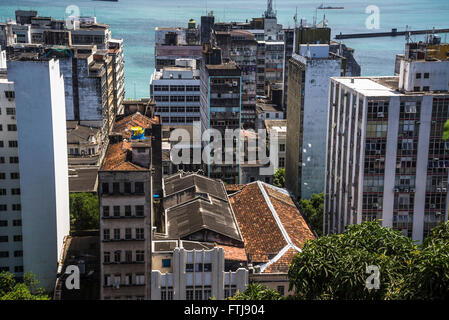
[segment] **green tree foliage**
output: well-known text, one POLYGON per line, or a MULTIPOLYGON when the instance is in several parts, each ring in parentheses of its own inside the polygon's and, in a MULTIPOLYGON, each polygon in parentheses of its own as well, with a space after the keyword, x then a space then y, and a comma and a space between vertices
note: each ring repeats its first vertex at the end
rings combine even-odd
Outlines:
POLYGON ((319 194, 313 194, 310 199, 302 199, 299 201, 301 212, 307 219, 313 231, 315 231, 320 237, 323 233, 323 223, 324 201, 324 192, 319 194))
POLYGON ((73 231, 93 229, 99 229, 99 206, 98 197, 91 193, 70 193, 70 208, 71 230, 73 231))
POLYGON ((273 185, 280 188, 284 188, 285 186, 285 169, 283 168, 278 168, 275 172, 274 174, 273 185))
POLYGON ((402 297, 409 299, 427 299, 431 300, 438 299, 449 299, 449 222, 445 222, 433 229, 431 235, 427 237, 421 246, 420 253, 415 256, 412 262, 412 269, 402 290, 402 297))
POLYGON ((244 292, 238 293, 232 297, 230 297, 226 300, 282 300, 285 298, 281 295, 275 290, 268 288, 262 284, 256 283, 250 283, 247 287, 244 292))
POLYGON ((0 273, 0 300, 50 300, 50 297, 46 295, 43 289, 39 287, 39 282, 36 278, 34 274, 28 273, 24 275, 24 281, 20 283, 16 283, 13 273, 5 272, 5 271, 0 273))
POLYGON ((300 299, 393 299, 399 296, 400 289, 411 269, 411 261, 418 251, 412 240, 389 228, 382 227, 377 221, 369 221, 361 224, 348 226, 347 230, 344 234, 325 236, 307 242, 302 251, 293 260, 289 270, 290 290, 294 288, 296 297, 300 299), (380 286, 379 290, 366 288, 366 279, 370 276, 366 272, 366 268, 371 265, 379 266, 380 272, 380 286))

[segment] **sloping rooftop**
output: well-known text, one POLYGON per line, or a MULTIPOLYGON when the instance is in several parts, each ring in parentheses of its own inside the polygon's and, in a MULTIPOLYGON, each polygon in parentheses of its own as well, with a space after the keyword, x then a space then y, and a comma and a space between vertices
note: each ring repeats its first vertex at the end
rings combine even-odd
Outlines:
POLYGON ((287 191, 259 181, 247 185, 239 191, 229 196, 230 201, 243 237, 246 251, 250 259, 253 264, 261 264, 261 273, 268 273, 279 272, 284 273, 288 271, 289 264, 294 255, 300 251, 306 241, 315 238, 313 234, 302 215, 298 209, 287 191))
POLYGON ((164 207, 166 211, 167 231, 169 238, 182 238, 203 230, 209 230, 232 239, 242 242, 242 238, 233 212, 227 196, 225 188, 222 182, 218 180, 213 180, 195 173, 186 173, 180 172, 164 179, 164 207))
MULTIPOLYGON (((133 146, 139 146, 136 139, 132 142, 128 140, 131 136, 132 132, 131 128, 138 126, 148 129, 154 124, 159 124, 159 118, 157 117, 151 119, 137 112, 131 115, 126 116, 116 121, 112 133, 120 133, 124 140, 116 143, 110 143, 106 152, 101 170, 106 171, 132 171, 149 170, 130 161, 131 160, 129 155, 133 146)), ((151 141, 152 140, 145 140, 145 145, 151 141)))
POLYGON ((126 138, 130 138, 132 133, 131 128, 134 127, 139 126, 143 128, 148 129, 154 124, 159 124, 159 117, 155 116, 154 118, 150 118, 144 115, 137 111, 136 113, 126 116, 116 121, 113 128, 113 133, 121 133, 124 139, 126 138))
POLYGON ((75 144, 80 143, 85 143, 89 142, 89 138, 92 136, 96 136, 99 132, 99 128, 87 127, 89 126, 76 125, 75 128, 74 128, 67 133, 67 143, 75 144))

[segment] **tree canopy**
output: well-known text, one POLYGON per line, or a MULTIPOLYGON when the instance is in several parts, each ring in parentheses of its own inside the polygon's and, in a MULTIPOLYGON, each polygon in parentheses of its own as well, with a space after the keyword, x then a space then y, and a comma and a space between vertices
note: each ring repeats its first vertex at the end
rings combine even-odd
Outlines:
POLYGON ((92 193, 70 193, 70 208, 71 230, 75 231, 93 229, 98 229, 99 225, 99 204, 98 197, 92 193))
POLYGON ((43 289, 39 287, 39 282, 36 277, 33 273, 26 273, 24 276, 23 282, 16 282, 13 274, 9 272, 4 271, 0 273, 0 300, 50 300, 50 296, 46 295, 43 289))
POLYGON ((283 168, 279 168, 275 171, 273 181, 273 185, 280 188, 284 188, 285 186, 285 169, 283 168))
POLYGON ((269 288, 261 284, 257 283, 250 283, 247 287, 244 292, 239 292, 232 297, 228 298, 228 300, 281 300, 285 298, 277 291, 269 288))
POLYGON ((369 221, 361 224, 348 226, 344 234, 324 236, 307 242, 302 251, 293 260, 289 270, 290 289, 294 288, 296 298, 301 299, 439 299, 449 298, 449 221, 434 229, 431 235, 419 247, 409 238, 387 227, 382 227, 378 221, 369 221), (371 273, 367 273, 369 266, 375 266, 379 271, 379 288, 373 288, 366 285, 371 273))
POLYGON ((324 201, 324 192, 319 194, 313 194, 310 199, 301 199, 299 202, 301 212, 307 219, 311 226, 312 230, 316 232, 319 237, 323 234, 323 223, 324 201))

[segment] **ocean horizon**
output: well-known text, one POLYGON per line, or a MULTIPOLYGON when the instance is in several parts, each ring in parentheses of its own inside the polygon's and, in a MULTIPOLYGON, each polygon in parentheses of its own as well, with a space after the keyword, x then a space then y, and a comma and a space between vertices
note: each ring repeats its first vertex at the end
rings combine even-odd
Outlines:
MULTIPOLYGON (((0 4, 0 21, 7 21, 14 18, 14 10, 37 10, 40 16, 51 16, 58 19, 65 19, 70 13, 66 13, 66 7, 74 5, 80 8, 80 16, 96 16, 98 22, 110 25, 113 38, 123 38, 125 45, 125 82, 126 98, 140 98, 149 96, 149 81, 154 69, 154 33, 155 27, 187 26, 189 19, 193 18, 199 23, 200 17, 210 11, 214 11, 216 21, 248 21, 255 17, 261 17, 266 8, 266 0, 230 0, 226 1, 210 0, 193 0, 188 2, 180 0, 155 1, 151 0, 120 0, 116 2, 85 0, 2 0, 0 4)), ((449 0, 430 0, 426 1, 408 0, 383 0, 375 1, 343 0, 325 1, 324 5, 344 6, 343 10, 316 10, 323 1, 318 0, 274 0, 274 8, 277 12, 278 22, 285 27, 294 27, 294 17, 297 9, 298 19, 303 18, 312 23, 316 15, 316 22, 322 21, 325 13, 328 26, 332 28, 332 36, 341 33, 358 33, 388 31, 395 27, 400 31, 405 30, 406 26, 411 30, 439 28, 448 28, 449 0), (379 30, 366 29, 366 21, 372 12, 366 13, 367 6, 376 6, 379 10, 379 30)), ((404 52, 405 36, 343 40, 342 42, 355 50, 355 57, 361 66, 363 76, 393 75, 395 55, 404 52)), ((411 40, 422 40, 425 36, 413 36, 411 40)), ((447 35, 441 33, 442 41, 446 42, 447 35)))

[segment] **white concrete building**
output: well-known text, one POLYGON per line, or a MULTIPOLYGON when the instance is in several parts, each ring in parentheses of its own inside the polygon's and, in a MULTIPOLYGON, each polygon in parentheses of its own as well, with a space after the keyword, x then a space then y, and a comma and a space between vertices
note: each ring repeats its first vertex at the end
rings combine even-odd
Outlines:
MULTIPOLYGON (((21 232, 23 256, 23 267, 21 271, 25 273, 31 271, 36 274, 42 286, 51 290, 56 279, 57 265, 62 249, 65 236, 69 233, 70 226, 67 152, 64 83, 59 67, 59 62, 52 59, 45 61, 28 61, 24 60, 8 61, 8 79, 14 83, 16 120, 12 118, 13 111, 8 115, 10 119, 5 119, 12 124, 17 123, 17 140, 9 140, 7 147, 14 149, 19 159, 19 165, 12 169, 18 171, 7 173, 13 179, 20 179, 20 204, 17 195, 13 201, 17 203, 11 205, 11 216, 17 215, 17 211, 21 211, 22 225, 21 232)), ((20 240, 15 236, 20 234, 19 230, 15 231, 9 242, 14 250, 17 246, 15 242, 20 240)), ((18 181, 14 181, 10 188, 18 188, 18 181)), ((8 139, 14 139, 11 135, 8 139)), ((16 270, 20 276, 20 270, 16 270)))
POLYGON ((327 111, 329 84, 329 77, 344 75, 343 58, 329 52, 329 45, 323 44, 314 44, 312 45, 300 45, 299 54, 293 53, 290 63, 289 72, 289 92, 294 91, 295 95, 289 94, 287 105, 287 119, 288 127, 287 140, 286 183, 288 188, 294 195, 303 198, 310 198, 312 194, 324 192, 324 179, 326 143, 327 111), (296 72, 295 77, 290 74, 296 72))
MULTIPOLYGON (((237 291, 243 292, 248 284, 248 271, 244 268, 239 268, 235 271, 225 271, 225 253, 223 247, 216 247, 210 250, 202 249, 186 250, 182 245, 186 241, 181 241, 181 248, 177 246, 173 251, 168 244, 170 242, 175 245, 179 244, 177 240, 163 240, 159 241, 153 241, 153 262, 152 260, 153 269, 151 277, 151 300, 208 300, 212 298, 219 300, 235 295, 237 291)), ((204 247, 204 244, 197 243, 197 247, 204 247)), ((192 245, 193 243, 186 243, 186 245, 192 245)))
POLYGON ((155 114, 161 117, 162 124, 171 126, 182 125, 192 125, 194 121, 202 121, 204 127, 206 123, 206 119, 201 119, 200 110, 200 84, 199 71, 196 67, 196 61, 193 59, 176 59, 175 67, 165 67, 160 70, 156 70, 151 77, 150 88, 150 92, 151 96, 156 102, 155 114))
POLYGON ((415 240, 422 241, 437 224, 448 219, 449 142, 442 140, 444 122, 449 118, 449 94, 448 90, 449 62, 444 54, 441 59, 437 57, 441 48, 427 44, 408 44, 406 54, 400 63, 400 75, 395 77, 350 77, 332 78, 330 87, 327 147, 324 233, 339 233, 344 231, 346 225, 373 219, 382 219, 382 225, 398 230, 415 240))

